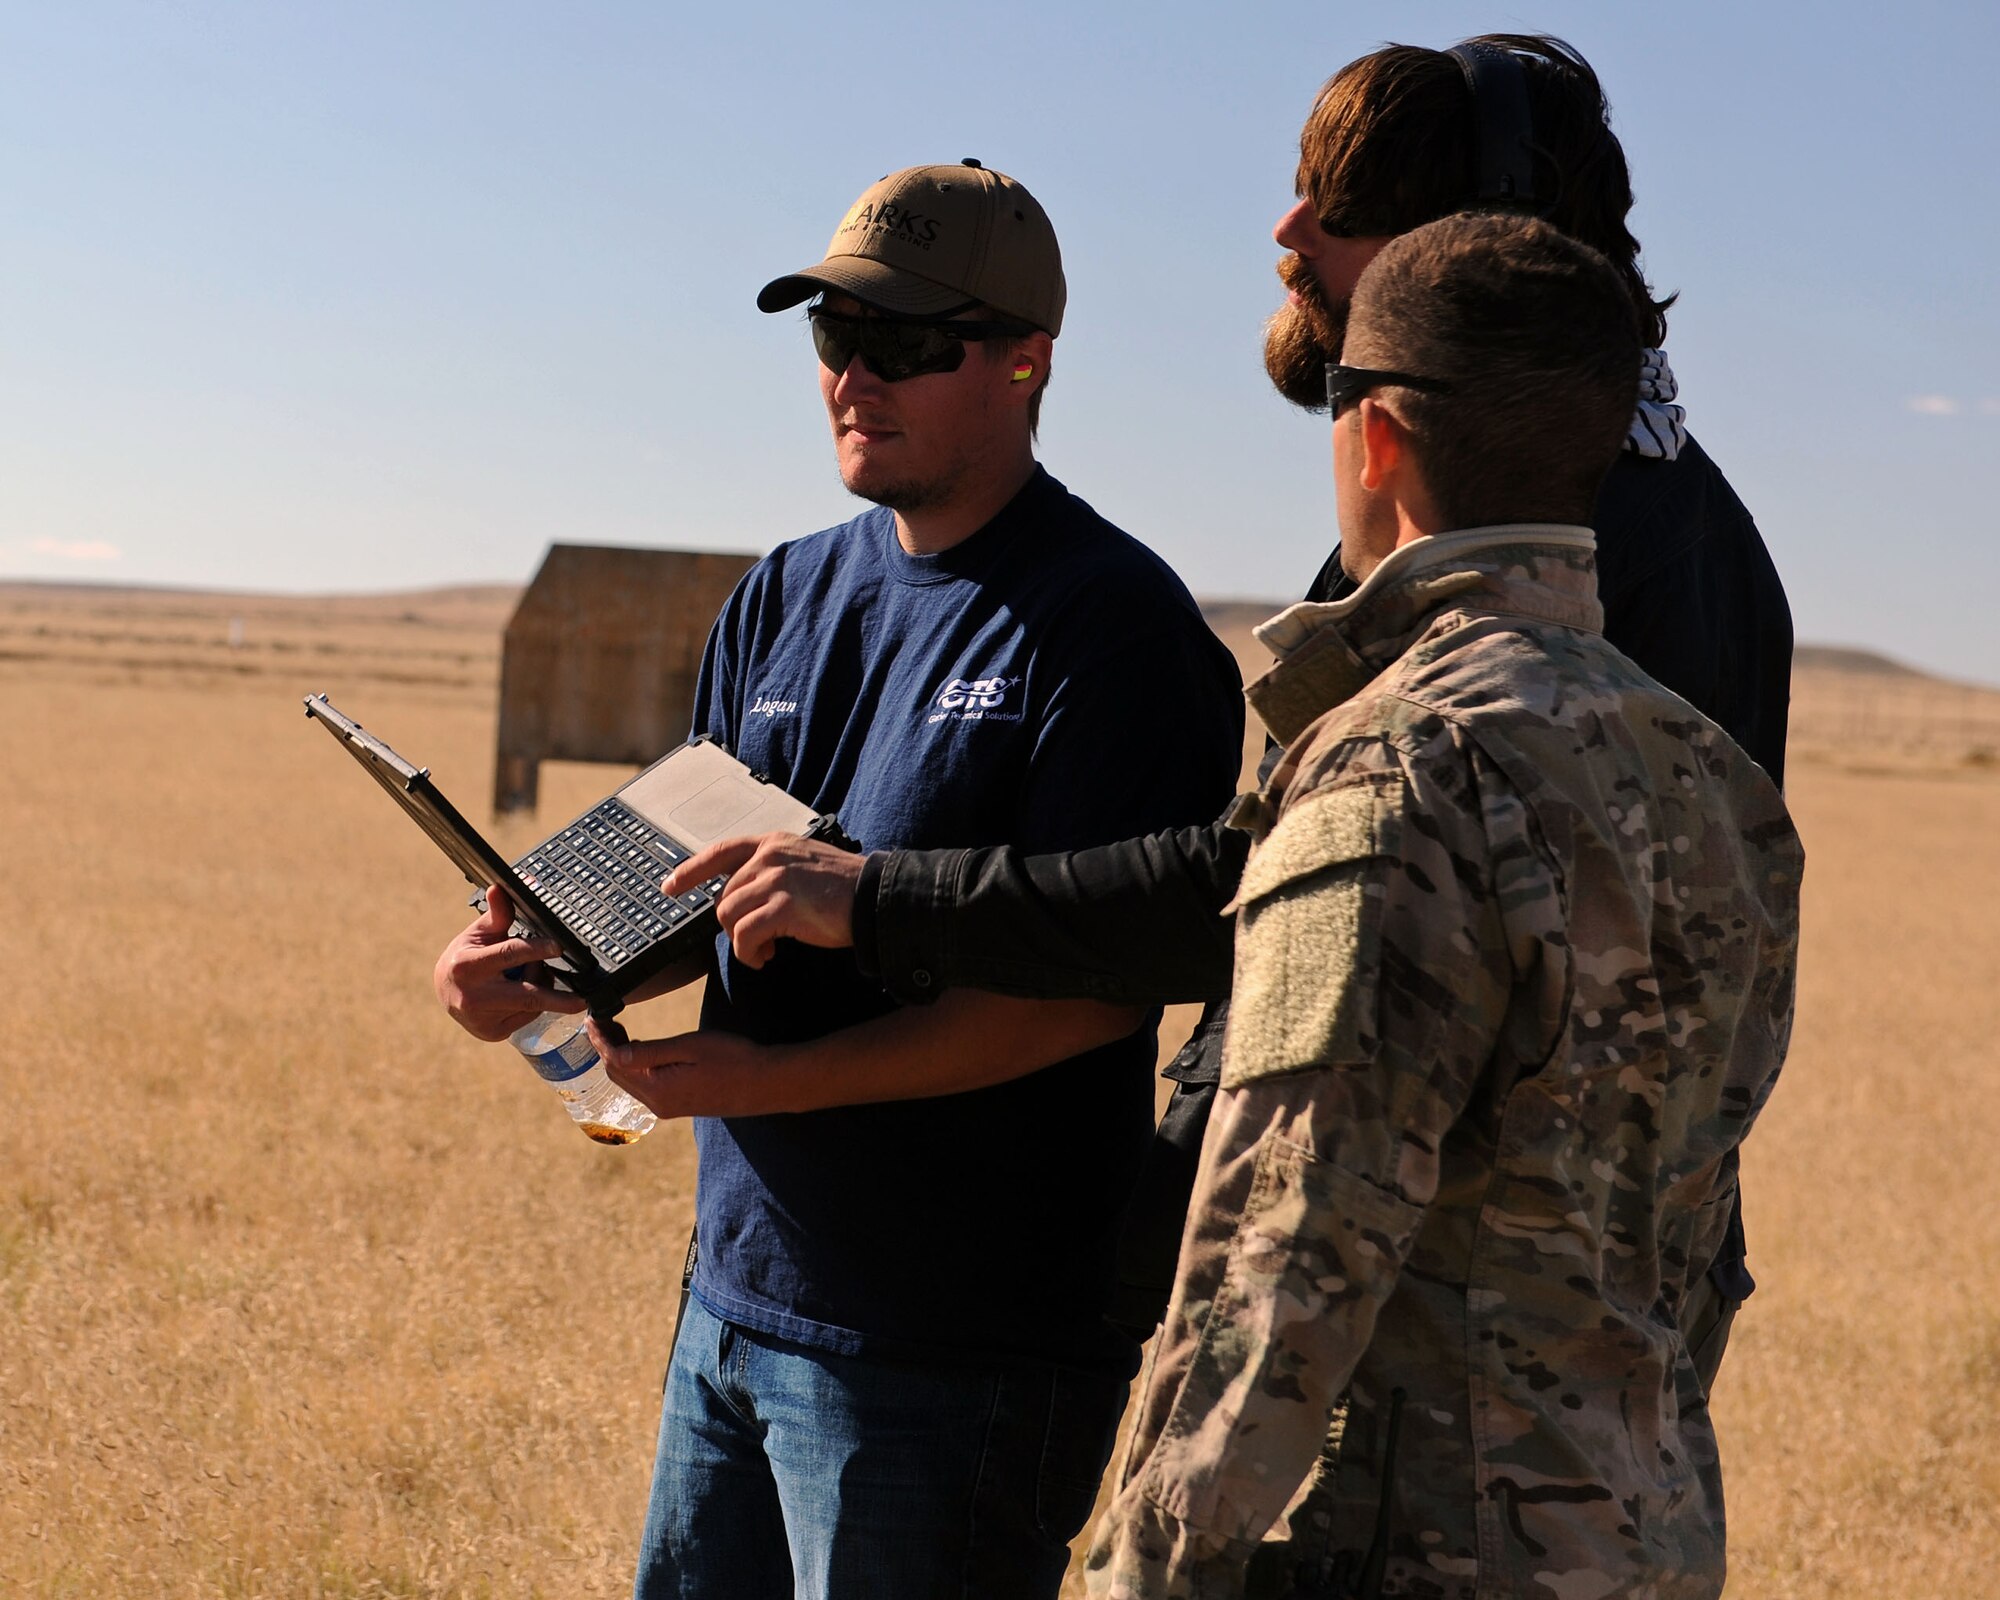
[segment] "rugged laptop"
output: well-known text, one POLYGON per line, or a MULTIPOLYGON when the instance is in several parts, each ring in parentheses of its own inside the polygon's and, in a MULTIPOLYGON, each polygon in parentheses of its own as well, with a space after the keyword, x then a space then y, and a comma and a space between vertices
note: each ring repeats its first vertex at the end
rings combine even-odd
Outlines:
POLYGON ((547 963, 561 985, 586 997, 595 1016, 614 1017, 630 993, 685 955, 705 951, 717 932, 714 902, 724 880, 714 879, 676 897, 661 894, 658 882, 669 869, 713 842, 738 835, 782 831, 849 844, 834 823, 757 776, 715 742, 700 738, 678 747, 510 865, 432 783, 427 769, 418 769, 331 705, 323 694, 305 698, 306 715, 322 724, 435 842, 476 888, 473 903, 482 907, 488 884, 505 887, 517 911, 516 934, 541 934, 557 943, 563 954, 547 963))

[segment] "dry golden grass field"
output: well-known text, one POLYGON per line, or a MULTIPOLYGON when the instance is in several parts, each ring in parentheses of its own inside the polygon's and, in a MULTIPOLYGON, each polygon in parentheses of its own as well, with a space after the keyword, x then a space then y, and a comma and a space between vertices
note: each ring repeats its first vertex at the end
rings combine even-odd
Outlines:
MULTIPOLYGON (((491 772, 497 637, 512 595, 493 589, 334 602, 25 587, 0 585, 0 964, 12 974, 0 1092, 0 1597, 311 1600, 621 1595, 629 1582, 694 1176, 688 1133, 673 1126, 622 1152, 591 1145, 511 1053, 464 1039, 430 999, 429 966, 466 914, 453 872, 300 714, 300 695, 323 688, 482 815, 491 772)), ((1730 1495, 1734 1597, 1984 1595, 2000 1569, 2000 984, 2000 696, 1817 666, 1800 671, 1792 799, 1810 857, 1799 1021, 1790 1065, 1744 1162, 1757 1296, 1740 1321, 1716 1404, 1730 1495)), ((602 793, 605 769, 557 768, 545 774, 543 822, 602 793)), ((638 1014, 647 1028, 674 1029, 693 1006, 682 996, 638 1014)), ((502 846, 531 842, 533 822, 500 828, 502 846)))

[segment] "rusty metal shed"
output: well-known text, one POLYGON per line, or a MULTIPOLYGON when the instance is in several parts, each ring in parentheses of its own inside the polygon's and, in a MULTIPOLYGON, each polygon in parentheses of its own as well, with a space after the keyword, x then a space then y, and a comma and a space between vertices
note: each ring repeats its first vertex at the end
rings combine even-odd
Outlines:
POLYGON ((733 587, 757 558, 752 555, 553 543, 506 627, 502 654, 494 800, 496 812, 534 808, 541 760, 648 763, 687 737, 697 676, 707 632, 733 587))

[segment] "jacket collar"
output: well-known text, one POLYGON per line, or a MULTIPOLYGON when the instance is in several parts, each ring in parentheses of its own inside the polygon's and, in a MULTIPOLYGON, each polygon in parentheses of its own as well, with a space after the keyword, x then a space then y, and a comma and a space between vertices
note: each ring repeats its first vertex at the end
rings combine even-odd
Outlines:
POLYGON ((1273 666, 1246 687, 1246 698, 1275 739, 1287 745, 1328 709, 1352 697, 1406 651, 1446 606, 1492 614, 1513 615, 1596 632, 1602 630, 1603 614, 1596 592, 1593 533, 1586 527, 1555 524, 1509 524, 1452 532, 1421 539, 1392 551, 1355 592, 1338 602, 1298 602, 1252 630, 1276 657, 1273 666))

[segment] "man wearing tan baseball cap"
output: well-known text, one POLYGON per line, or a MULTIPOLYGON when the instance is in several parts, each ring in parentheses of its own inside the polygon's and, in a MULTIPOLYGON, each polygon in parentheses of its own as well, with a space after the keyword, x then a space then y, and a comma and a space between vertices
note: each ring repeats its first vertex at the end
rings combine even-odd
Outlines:
MULTIPOLYGON (((695 1117, 699 1259, 671 1359, 636 1595, 652 1597, 1053 1600, 1110 1453, 1139 1347, 1104 1318, 1116 1226, 1152 1134, 1153 1016, 1093 1000, 1027 1001, 965 989, 927 1007, 899 1008, 846 955, 787 940, 744 956, 718 938, 697 1034, 599 1048, 613 1077, 663 1117, 695 1117)), ((843 485, 874 505, 846 524, 779 547, 746 576, 710 634, 693 726, 841 825, 866 849, 995 843, 1067 849, 1211 819, 1233 793, 1244 716, 1235 666, 1169 568, 1056 482, 1034 459, 1033 419, 1066 300, 1060 253, 1048 216, 1019 182, 971 161, 892 173, 847 210, 822 260, 762 289, 766 312, 813 301, 808 314, 843 485)))
POLYGON ((775 313, 828 290, 847 294, 897 316, 942 319, 977 303, 1053 336, 1059 335, 1067 294, 1055 232, 1040 204, 1015 180, 969 159, 956 165, 914 167, 883 177, 856 201, 837 228, 821 262, 768 283, 756 299, 760 310, 775 313))

